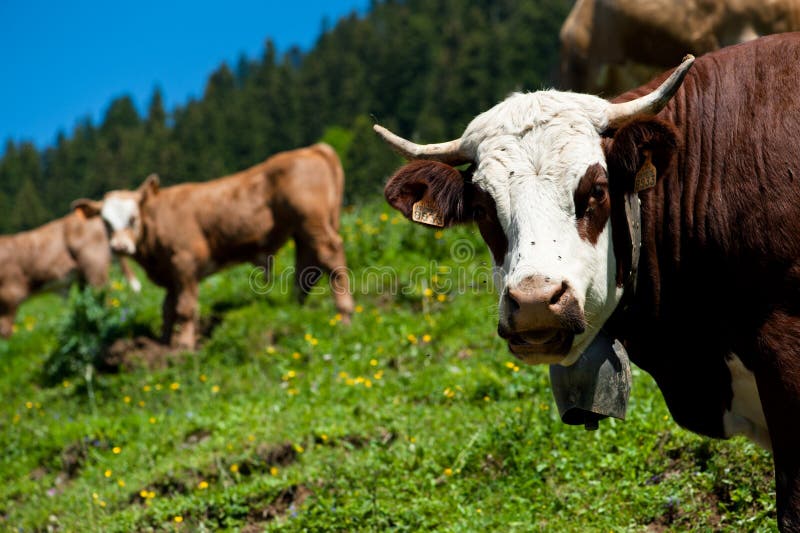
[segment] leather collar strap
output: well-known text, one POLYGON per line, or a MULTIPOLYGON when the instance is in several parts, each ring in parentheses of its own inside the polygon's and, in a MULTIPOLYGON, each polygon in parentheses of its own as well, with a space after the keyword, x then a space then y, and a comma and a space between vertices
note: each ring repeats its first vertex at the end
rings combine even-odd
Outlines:
POLYGON ((625 194, 625 210, 631 245, 631 257, 630 270, 625 281, 624 286, 626 295, 633 296, 636 290, 638 269, 638 265, 640 257, 642 237, 641 236, 641 203, 637 192, 630 192, 625 194))

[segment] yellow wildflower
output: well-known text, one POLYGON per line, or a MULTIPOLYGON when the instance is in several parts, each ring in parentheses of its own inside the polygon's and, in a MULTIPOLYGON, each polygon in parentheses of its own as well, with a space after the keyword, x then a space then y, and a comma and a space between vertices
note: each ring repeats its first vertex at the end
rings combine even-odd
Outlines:
POLYGON ((156 418, 154 417, 150 417, 149 419, 149 423, 151 424, 155 424, 156 422, 156 418))
POLYGON ((443 236, 443 232, 440 230, 439 230, 434 233, 435 240, 436 239, 441 239, 443 236))
POLYGON ((149 392, 151 390, 151 386, 149 385, 144 385, 143 387, 143 391, 145 392, 149 392))
POLYGON ((33 403, 29 401, 25 403, 26 408, 31 409, 33 408, 33 403))
POLYGON ((369 363, 371 367, 372 366, 377 366, 378 364, 378 362, 375 358, 371 359, 369 363))
POLYGON ((170 389, 174 391, 179 389, 180 388, 180 384, 178 382, 174 382, 170 384, 170 389))
POLYGON ((433 295, 433 290, 429 288, 425 288, 423 292, 423 294, 425 297, 429 297, 433 295))
POLYGON ((203 480, 198 485, 198 489, 203 490, 207 489, 209 485, 207 481, 203 480))
POLYGON ((131 400, 130 396, 125 396, 123 399, 124 403, 128 404, 132 401, 131 400))
POLYGON ((143 498, 143 499, 148 497, 148 491, 144 489, 142 489, 139 493, 140 497, 143 498))
POLYGON ((388 221, 389 217, 386 213, 381 213, 380 217, 379 217, 381 221, 385 222, 388 221))
POLYGON ((125 481, 121 479, 119 479, 118 478, 117 483, 120 487, 125 487, 125 481))
POLYGON ((104 472, 104 476, 107 478, 111 477, 112 473, 113 472, 109 469, 108 469, 104 472))
POLYGON ((205 374, 201 374, 199 377, 199 380, 202 382, 206 382, 207 380, 207 376, 205 374))
POLYGON ((298 352, 293 352, 292 357, 293 359, 297 360, 301 358, 301 354, 298 352))
POLYGON ((454 473, 453 472, 451 468, 445 468, 444 471, 444 475, 446 476, 450 476, 454 473))
POLYGON ((119 446, 115 446, 114 448, 113 446, 112 452, 115 454, 119 454, 121 453, 121 449, 119 446))
POLYGON ((407 337, 408 341, 412 343, 413 344, 417 344, 418 340, 416 336, 412 334, 408 334, 407 337))
POLYGON ((218 385, 214 385, 211 390, 213 394, 215 394, 219 392, 220 388, 218 385))
POLYGON ((174 521, 177 523, 179 523, 183 522, 183 517, 179 515, 178 515, 174 517, 174 521))
POLYGON ((383 375, 383 370, 376 372, 373 376, 375 380, 379 380, 382 379, 383 375))
POLYGON ((432 339, 431 335, 427 334, 424 334, 422 338, 423 342, 428 343, 432 340, 432 339))
POLYGON ((236 473, 239 471, 239 467, 238 464, 234 463, 229 468, 232 473, 236 473))
POLYGON ((437 301, 441 302, 445 302, 447 300, 447 296, 444 294, 438 294, 437 297, 437 301))
POLYGON ((277 476, 279 472, 279 469, 276 467, 274 466, 270 468, 270 474, 273 476, 277 476))
POLYGON ((362 305, 357 305, 355 308, 355 312, 358 313, 362 313, 364 309, 362 305))
POLYGON ((304 447, 298 444, 296 444, 295 443, 294 448, 297 453, 303 453, 304 451, 304 447))

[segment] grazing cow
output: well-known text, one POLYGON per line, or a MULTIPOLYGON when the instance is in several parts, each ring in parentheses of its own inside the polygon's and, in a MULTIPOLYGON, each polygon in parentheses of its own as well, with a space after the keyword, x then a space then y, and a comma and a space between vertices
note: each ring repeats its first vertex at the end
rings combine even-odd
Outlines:
MULTIPOLYGON (((103 223, 98 220, 89 220, 80 212, 74 212, 34 229, 12 235, 0 236, 0 335, 7 339, 13 332, 13 324, 17 309, 21 302, 33 294, 69 283, 71 277, 76 276, 78 280, 96 286, 106 284, 112 256, 103 223)), ((131 287, 138 292, 141 285, 124 260, 120 257, 120 265, 131 287)))
POLYGON ((685 61, 674 71, 611 102, 591 95, 550 91, 516 94, 476 117, 458 140, 419 146, 376 125, 376 131, 410 162, 395 173, 384 189, 388 202, 408 218, 441 226, 475 221, 494 258, 496 286, 500 291, 498 332, 514 355, 526 362, 573 365, 601 328, 624 342, 633 362, 653 375, 676 422, 695 432, 721 439, 742 433, 774 451, 779 522, 784 531, 800 531, 800 196, 800 33, 768 36, 685 61), (468 171, 455 168, 470 163, 468 171))
POLYGON ((561 83, 563 88, 578 91, 602 91, 608 94, 615 94, 636 86, 651 78, 654 74, 671 66, 675 58, 687 53, 698 55, 774 33, 800 30, 800 2, 792 0, 578 0, 561 28, 561 83))
POLYGON ((345 178, 340 162, 331 146, 318 144, 310 147, 279 153, 260 164, 238 173, 204 183, 186 183, 161 189, 157 175, 150 175, 137 191, 114 191, 106 194, 103 201, 79 200, 73 204, 88 216, 101 215, 109 229, 111 248, 117 252, 132 255, 143 267, 151 279, 167 291, 163 306, 163 341, 178 347, 194 348, 199 280, 227 265, 249 261, 269 267, 272 255, 291 237, 296 243, 296 282, 301 303, 323 272, 329 272, 336 308, 347 318, 353 311, 342 238, 338 235, 340 209, 345 178), (172 331, 177 321, 178 331, 172 331))

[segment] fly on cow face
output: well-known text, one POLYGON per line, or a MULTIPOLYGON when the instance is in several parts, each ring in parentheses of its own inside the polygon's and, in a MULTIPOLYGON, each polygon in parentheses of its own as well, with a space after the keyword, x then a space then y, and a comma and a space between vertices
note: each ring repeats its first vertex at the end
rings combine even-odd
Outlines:
POLYGON ((427 207, 437 206, 447 224, 476 220, 492 251, 499 302, 498 334, 506 340, 512 353, 526 362, 572 364, 588 346, 621 299, 622 291, 617 282, 617 261, 611 236, 609 182, 602 137, 607 131, 625 125, 631 118, 656 114, 676 91, 694 59, 689 57, 661 87, 640 99, 616 105, 594 96, 553 91, 513 95, 475 118, 459 139, 434 145, 416 145, 376 125, 376 131, 396 150, 413 161, 401 169, 387 183, 385 194, 389 203, 409 217, 409 206, 423 199, 427 207), (452 166, 470 162, 474 167, 470 180, 465 181, 452 166), (488 204, 492 211, 489 216, 477 216, 488 204), (476 209, 475 202, 482 196, 489 199, 476 209))

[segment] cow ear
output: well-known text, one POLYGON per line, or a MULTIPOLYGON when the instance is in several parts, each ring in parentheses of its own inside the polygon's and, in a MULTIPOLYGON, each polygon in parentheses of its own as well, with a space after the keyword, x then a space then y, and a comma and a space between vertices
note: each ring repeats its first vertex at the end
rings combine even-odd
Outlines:
POLYGON ((138 190, 141 194, 142 201, 146 200, 149 197, 157 195, 160 189, 160 179, 158 175, 153 173, 148 176, 140 186, 138 190))
POLYGON ((465 202, 464 195, 465 191, 464 178, 459 170, 449 165, 435 161, 417 160, 409 163, 397 170, 387 183, 384 192, 387 202, 410 220, 425 225, 437 227, 445 227, 465 221, 464 208, 465 202))
POLYGON ((664 121, 653 118, 645 118, 632 121, 617 129, 612 141, 606 148, 610 187, 627 192, 639 192, 655 186, 657 179, 667 171, 677 148, 677 138, 674 126, 664 121))
POLYGON ((103 203, 101 202, 88 199, 79 199, 71 202, 71 209, 76 212, 80 216, 86 218, 91 218, 100 214, 103 203))

